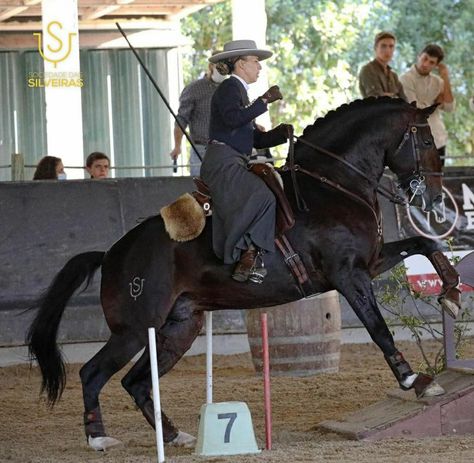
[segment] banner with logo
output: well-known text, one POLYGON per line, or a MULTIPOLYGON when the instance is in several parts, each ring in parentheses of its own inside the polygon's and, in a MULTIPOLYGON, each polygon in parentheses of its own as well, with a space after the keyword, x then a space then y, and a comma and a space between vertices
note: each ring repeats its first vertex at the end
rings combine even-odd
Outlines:
MULTIPOLYGON (((455 252, 444 252, 448 258, 461 258, 470 253, 474 248, 474 169, 466 168, 461 171, 447 168, 443 181, 443 194, 442 202, 432 212, 423 212, 420 208, 411 207, 407 209, 397 206, 397 216, 399 229, 401 237, 409 237, 419 235, 441 241, 449 240, 450 246, 455 252)), ((422 256, 413 256, 404 260, 407 271, 407 276, 414 289, 425 294, 439 294, 441 287, 441 282, 429 261, 422 256)), ((474 291, 472 287, 463 284, 462 291, 474 291)))

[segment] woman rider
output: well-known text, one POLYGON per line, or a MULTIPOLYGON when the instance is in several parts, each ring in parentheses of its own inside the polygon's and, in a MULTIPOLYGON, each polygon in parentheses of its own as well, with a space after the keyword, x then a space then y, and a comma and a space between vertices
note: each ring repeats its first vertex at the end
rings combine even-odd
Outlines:
POLYGON ((262 257, 265 252, 274 252, 276 203, 274 195, 260 178, 247 169, 248 160, 253 148, 266 148, 286 142, 290 126, 283 124, 267 132, 257 129, 254 119, 267 111, 267 105, 282 98, 278 86, 273 86, 263 95, 250 104, 247 93, 249 84, 256 82, 261 68, 260 61, 270 57, 272 52, 257 48, 253 40, 237 40, 225 44, 223 52, 216 54, 209 59, 222 75, 230 74, 230 78, 222 82, 212 97, 209 136, 210 140, 201 169, 201 176, 210 189, 213 200, 213 247, 216 254, 226 264, 236 263, 232 278, 241 282, 248 281, 261 282, 266 274, 262 257))

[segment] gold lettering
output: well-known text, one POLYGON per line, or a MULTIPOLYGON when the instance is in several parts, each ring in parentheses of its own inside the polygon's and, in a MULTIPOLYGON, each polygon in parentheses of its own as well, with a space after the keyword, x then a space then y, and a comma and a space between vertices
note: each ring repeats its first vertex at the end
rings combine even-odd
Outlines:
POLYGON ((47 25, 47 30, 50 36, 58 41, 58 45, 57 48, 54 48, 49 45, 47 46, 48 50, 54 53, 55 53, 59 52, 62 48, 63 47, 63 43, 60 37, 54 34, 54 33, 51 29, 53 25, 55 25, 59 26, 59 29, 62 29, 62 25, 60 22, 56 21, 52 21, 47 25))

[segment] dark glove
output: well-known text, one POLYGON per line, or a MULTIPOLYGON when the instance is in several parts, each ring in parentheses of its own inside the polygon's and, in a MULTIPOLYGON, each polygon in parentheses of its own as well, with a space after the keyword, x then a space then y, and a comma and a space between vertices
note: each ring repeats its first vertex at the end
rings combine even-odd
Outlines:
POLYGON ((283 97, 278 86, 275 85, 271 87, 260 97, 265 103, 269 104, 279 99, 283 99, 283 97))
POLYGON ((285 139, 288 139, 293 136, 294 130, 293 126, 290 124, 281 123, 276 127, 273 129, 287 138, 285 139))

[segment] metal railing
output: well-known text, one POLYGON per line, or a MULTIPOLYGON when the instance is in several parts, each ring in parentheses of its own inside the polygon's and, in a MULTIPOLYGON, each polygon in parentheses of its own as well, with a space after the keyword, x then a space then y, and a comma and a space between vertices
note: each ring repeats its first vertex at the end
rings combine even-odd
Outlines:
MULTIPOLYGON (((146 165, 114 166, 110 166, 110 171, 139 170, 145 171, 156 170, 171 170, 175 176, 189 176, 190 168, 194 166, 194 164, 171 164, 153 165, 146 165)), ((18 153, 11 154, 11 164, 0 165, 0 173, 2 169, 11 169, 11 181, 25 181, 25 169, 35 169, 37 165, 25 164, 24 154, 18 153)), ((465 166, 471 166, 474 162, 474 156, 464 155, 466 156, 446 156, 445 160, 447 161, 448 167, 460 160, 470 160, 472 163, 463 164, 465 166)), ((65 169, 77 170, 79 169, 85 171, 85 167, 81 166, 64 166, 65 169)), ((280 161, 284 161, 287 157, 276 156, 272 158, 278 166, 280 161)), ((144 175, 139 175, 140 177, 144 175)))
MULTIPOLYGON (((184 176, 189 175, 189 171, 193 164, 171 164, 154 165, 126 166, 110 166, 110 171, 139 170, 137 171, 164 170, 170 170, 174 171, 174 174, 178 176, 184 176)), ((19 153, 15 153, 11 155, 11 164, 0 165, 0 169, 11 169, 11 181, 25 181, 25 173, 26 169, 36 169, 37 165, 25 164, 25 160, 23 155, 19 153)), ((63 167, 67 170, 81 170, 86 171, 85 167, 81 166, 66 166, 63 167)))

